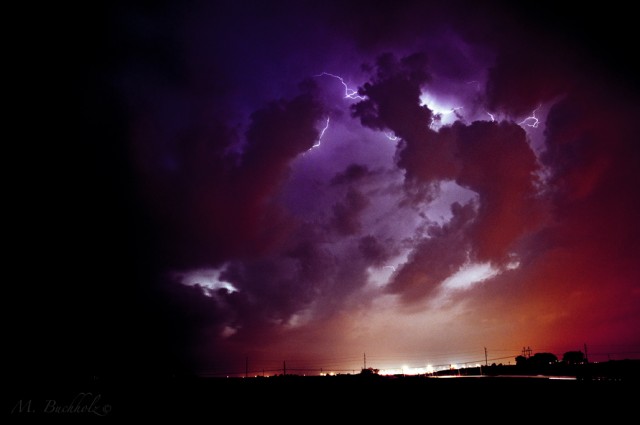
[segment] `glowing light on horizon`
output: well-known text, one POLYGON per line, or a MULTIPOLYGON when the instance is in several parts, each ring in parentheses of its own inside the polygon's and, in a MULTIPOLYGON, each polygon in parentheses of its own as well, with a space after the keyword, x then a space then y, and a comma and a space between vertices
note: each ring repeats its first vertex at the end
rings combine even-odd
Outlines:
POLYGON ((407 365, 404 365, 399 368, 393 368, 381 369, 377 374, 386 376, 391 375, 423 375, 430 374, 434 372, 434 368, 430 365, 423 367, 411 367, 407 365))

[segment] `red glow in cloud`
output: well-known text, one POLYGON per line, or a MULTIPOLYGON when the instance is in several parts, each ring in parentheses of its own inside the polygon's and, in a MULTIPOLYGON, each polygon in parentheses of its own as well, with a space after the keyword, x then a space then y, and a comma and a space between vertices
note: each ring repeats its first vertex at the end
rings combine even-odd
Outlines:
POLYGON ((543 208, 540 204, 540 199, 537 193, 538 185, 536 174, 538 167, 537 161, 521 127, 511 123, 476 122, 467 127, 459 125, 453 128, 459 130, 458 155, 463 164, 457 180, 459 184, 479 193, 478 215, 470 234, 475 253, 480 261, 491 261, 502 263, 508 260, 509 251, 517 241, 529 231, 534 231, 541 221, 543 208))

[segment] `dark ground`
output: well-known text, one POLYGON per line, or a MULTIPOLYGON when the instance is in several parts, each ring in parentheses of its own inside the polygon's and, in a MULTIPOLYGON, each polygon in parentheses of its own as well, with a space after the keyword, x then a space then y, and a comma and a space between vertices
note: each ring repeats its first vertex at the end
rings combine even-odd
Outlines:
POLYGON ((62 383, 27 381, 15 383, 4 400, 4 411, 14 420, 28 417, 103 420, 108 419, 120 420, 137 418, 142 420, 205 418, 233 421, 277 420, 281 422, 305 422, 314 417, 339 422, 348 419, 360 422, 364 420, 380 421, 384 418, 395 421, 423 418, 486 420, 501 423, 540 421, 551 423, 581 419, 597 419, 616 424, 637 411, 638 380, 560 380, 541 377, 461 377, 441 378, 344 375, 332 377, 308 377, 294 376, 262 378, 193 378, 146 380, 136 379, 115 381, 89 380, 62 383), (65 407, 72 412, 64 412, 65 407))

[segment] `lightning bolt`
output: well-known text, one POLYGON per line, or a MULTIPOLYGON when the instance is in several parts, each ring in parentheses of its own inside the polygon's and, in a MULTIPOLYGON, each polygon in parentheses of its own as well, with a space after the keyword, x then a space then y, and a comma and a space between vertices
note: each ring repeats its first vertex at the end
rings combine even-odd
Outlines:
POLYGON ((390 132, 385 132, 385 135, 389 140, 394 141, 398 140, 399 138, 392 133, 390 132))
POLYGON ((337 75, 326 72, 322 72, 321 74, 315 75, 315 77, 319 77, 326 76, 334 78, 340 81, 340 83, 344 86, 345 94, 344 98, 349 99, 353 99, 364 100, 365 97, 358 95, 357 90, 351 89, 348 86, 345 82, 343 78, 337 75))
POLYGON ((486 112, 489 116, 491 120, 491 122, 495 122, 495 117, 492 113, 488 112, 486 112))
POLYGON ((539 124, 539 119, 535 116, 536 112, 540 107, 539 105, 538 108, 534 109, 531 116, 530 116, 526 118, 522 121, 517 124, 521 125, 525 125, 533 128, 537 128, 539 124))
POLYGON ((394 273, 397 270, 395 266, 391 265, 387 265, 387 266, 382 267, 385 268, 389 268, 393 270, 394 273))
POLYGON ((329 126, 330 121, 330 117, 327 117, 326 122, 324 127, 321 131, 317 141, 309 150, 319 147, 321 145, 321 141, 325 133, 329 126))

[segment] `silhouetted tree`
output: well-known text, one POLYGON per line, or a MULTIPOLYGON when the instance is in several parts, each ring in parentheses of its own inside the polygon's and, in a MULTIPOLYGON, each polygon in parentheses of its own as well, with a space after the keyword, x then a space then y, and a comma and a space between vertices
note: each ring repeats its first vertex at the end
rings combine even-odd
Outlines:
POLYGON ((527 362, 527 358, 524 356, 520 355, 515 358, 516 364, 521 366, 526 364, 527 362))
POLYGON ((369 368, 363 369, 361 371, 361 375, 369 376, 373 375, 377 375, 379 373, 379 369, 375 369, 370 367, 369 368))
POLYGON ((585 357, 583 352, 579 351, 571 351, 564 353, 562 361, 565 363, 570 364, 581 364, 585 362, 585 357))
POLYGON ((558 357, 551 353, 535 353, 529 360, 530 363, 538 366, 554 364, 558 362, 558 357))

